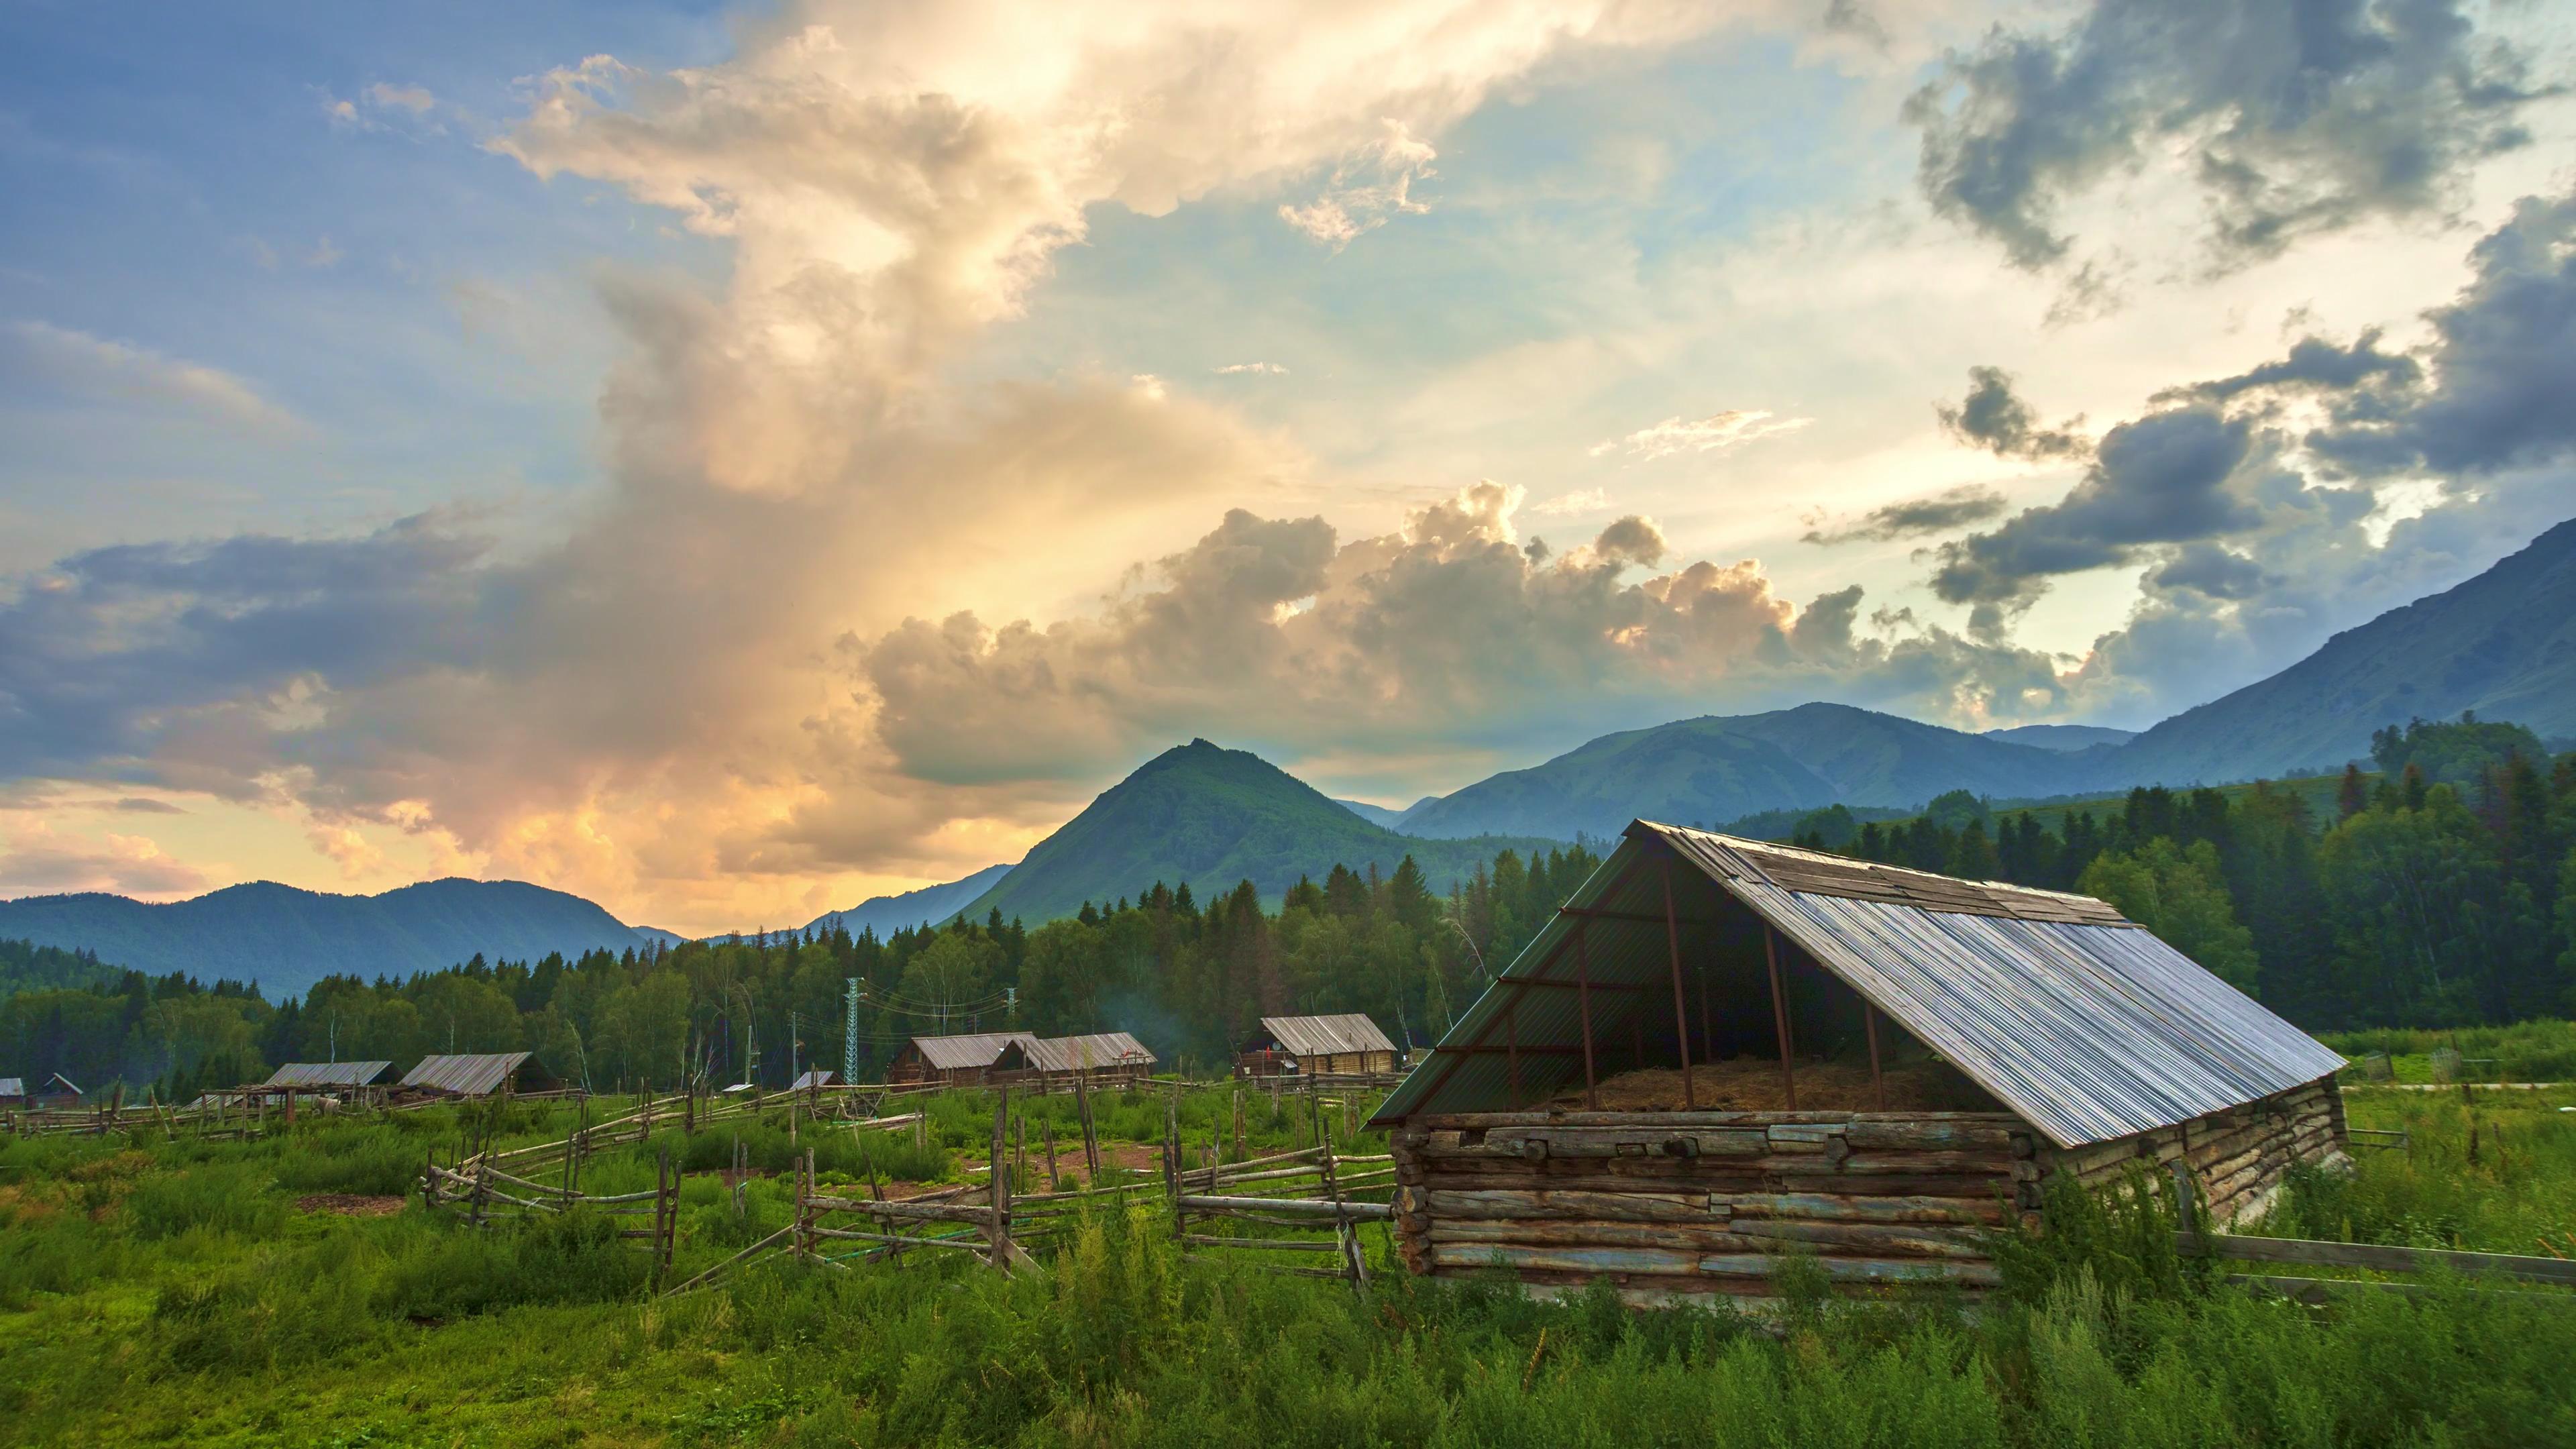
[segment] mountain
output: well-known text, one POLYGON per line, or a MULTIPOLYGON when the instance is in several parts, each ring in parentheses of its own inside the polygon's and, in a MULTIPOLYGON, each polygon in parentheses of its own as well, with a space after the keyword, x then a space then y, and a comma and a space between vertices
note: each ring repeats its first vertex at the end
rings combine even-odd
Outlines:
POLYGON ((1247 878, 1273 903, 1303 875, 1320 881, 1334 864, 1392 872, 1409 853, 1440 892, 1503 848, 1546 849, 1551 841, 1527 839, 1420 840, 1372 824, 1257 756, 1196 739, 1148 761, 1032 850, 1024 861, 965 908, 971 919, 995 909, 1031 924, 1075 913, 1085 900, 1102 904, 1136 896, 1155 882, 1188 883, 1201 901, 1211 900, 1247 878))
POLYGON ((1705 717, 1605 736, 1530 769, 1506 772, 1408 810, 1399 827, 1407 834, 1440 837, 1498 833, 1609 836, 1637 817, 1713 825, 1767 812, 1805 810, 1833 804, 1910 807, 1957 788, 1982 795, 2027 796, 2083 788, 2093 780, 2088 757, 1963 732, 1843 705, 1817 703, 1758 715, 1705 717))
POLYGON ((881 939, 898 929, 949 922, 1014 868, 1006 863, 987 867, 957 881, 870 899, 855 907, 826 913, 808 924, 806 930, 827 932, 840 925, 856 936, 872 928, 881 939))
POLYGON ((479 953, 490 959, 535 959, 557 950, 569 955, 597 947, 622 951, 650 940, 587 899, 521 882, 447 878, 368 896, 333 895, 264 882, 234 886, 179 903, 151 904, 101 892, 0 900, 0 936, 92 951, 107 964, 161 974, 184 972, 203 980, 256 980, 271 999, 301 995, 319 978, 334 973, 403 975, 451 966, 479 953))
POLYGON ((2118 747, 2135 738, 2138 732, 2101 726, 2038 724, 1996 729, 1983 732, 1984 738, 2070 753, 2102 746, 2118 747))
POLYGON ((2276 675, 2165 720, 2105 757, 2105 768, 2121 781, 2207 783, 2339 769, 2346 760, 2366 758, 2373 729, 2414 718, 2449 719, 2468 709, 2488 718, 2527 725, 2545 739, 2576 734, 2576 521, 2571 519, 2476 577, 2336 635, 2313 654, 2276 675))
POLYGON ((1332 802, 1373 824, 1390 829, 1396 828, 1403 818, 1405 811, 1361 801, 1335 798, 1332 802))

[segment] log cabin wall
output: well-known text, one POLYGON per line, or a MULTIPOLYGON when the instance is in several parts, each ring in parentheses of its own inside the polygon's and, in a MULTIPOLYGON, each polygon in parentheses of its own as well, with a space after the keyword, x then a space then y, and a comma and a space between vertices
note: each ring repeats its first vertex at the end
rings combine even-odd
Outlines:
POLYGON ((2221 1227, 2253 1219, 2269 1207, 2292 1163, 2323 1163, 2349 1152, 2341 1091, 2331 1076, 2236 1108, 2209 1114, 2186 1123, 2074 1149, 2043 1148, 2038 1157, 2044 1169, 2072 1171, 2087 1187, 2098 1189, 2121 1182, 2132 1165, 2140 1166, 2160 1188, 2174 1161, 2183 1161, 2204 1197, 2212 1222, 2221 1227))
POLYGON ((1773 1112, 1509 1112, 1418 1116, 1391 1133, 1399 1185, 1396 1222, 1401 1251, 1412 1272, 1468 1277, 1501 1265, 1536 1291, 1576 1287, 1607 1276, 1632 1304, 1671 1302, 1678 1295, 1772 1296, 1774 1259, 1785 1252, 1811 1253, 1838 1286, 1931 1281, 1979 1291, 1998 1282, 1988 1235, 2037 1207, 2041 1138, 2012 1113, 1773 1112))

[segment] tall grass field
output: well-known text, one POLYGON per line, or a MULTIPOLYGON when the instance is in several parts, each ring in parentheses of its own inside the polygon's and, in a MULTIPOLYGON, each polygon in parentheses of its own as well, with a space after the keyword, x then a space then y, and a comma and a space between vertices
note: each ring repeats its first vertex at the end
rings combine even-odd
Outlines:
MULTIPOLYGON (((2056 1194, 2050 1234, 2007 1246, 2005 1291, 1977 1306, 1934 1295, 1834 1299, 1792 1263, 1781 1313, 1630 1312, 1603 1290, 1542 1304, 1502 1282, 1410 1280, 1371 1226, 1372 1290, 1177 1258, 1160 1204, 1092 1214, 1037 1247, 1047 1272, 1007 1279, 964 1259, 820 1269, 777 1260, 705 1292, 657 1299, 644 1251, 586 1213, 478 1234, 420 1207, 359 1217, 299 1208, 316 1194, 396 1195, 475 1124, 503 1145, 563 1135, 569 1112, 521 1103, 478 1125, 446 1109, 300 1127, 253 1142, 53 1137, 0 1143, 0 1440, 11 1444, 358 1445, 1603 1445, 2570 1445, 2576 1435, 2576 1293, 2491 1293, 2440 1280, 2427 1295, 2363 1294, 2321 1311, 2252 1296, 2175 1254, 2161 1213, 2056 1194)), ((2408 1151, 2365 1151, 2351 1180, 2303 1174, 2260 1232, 2533 1253, 2576 1247, 2576 1093, 2408 1093, 2355 1088, 2354 1125, 2407 1129, 2408 1151)), ((989 1143, 991 1099, 963 1093, 931 1099, 928 1137, 828 1129, 752 1120, 605 1151, 585 1168, 585 1188, 604 1193, 648 1187, 663 1148, 686 1163, 678 1273, 716 1261, 788 1220, 787 1184, 755 1176, 740 1211, 712 1169, 731 1165, 737 1136, 759 1169, 811 1147, 821 1169, 929 1181, 966 1177, 989 1143)), ((1160 1138, 1159 1097, 1102 1098, 1098 1119, 1112 1144, 1160 1138)), ((1246 1148, 1276 1152, 1311 1133, 1303 1107, 1255 1099, 1246 1148)), ((1225 1093, 1190 1096, 1184 1140, 1232 1145, 1225 1093)), ((1060 1152, 1079 1140, 1068 1099, 1046 1100, 1060 1152)))

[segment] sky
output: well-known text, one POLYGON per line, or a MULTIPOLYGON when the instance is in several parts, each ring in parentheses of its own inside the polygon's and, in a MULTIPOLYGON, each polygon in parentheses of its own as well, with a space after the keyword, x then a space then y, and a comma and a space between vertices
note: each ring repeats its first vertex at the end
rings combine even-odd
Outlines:
POLYGON ((2576 18, 2538 0, 1741 0, 1408 0, 1246 7, 999 1, 121 8, 27 0, 0 12, 0 556, 0 897, 97 889, 166 901, 257 878, 358 893, 445 874, 524 879, 593 897, 628 921, 699 933, 773 927, 1015 858, 1139 762, 1197 735, 1256 751, 1331 793, 1396 805, 1548 758, 1608 730, 1833 699, 1971 730, 2054 721, 2137 728, 2270 674, 2379 612, 2467 579, 2576 508, 2576 18))

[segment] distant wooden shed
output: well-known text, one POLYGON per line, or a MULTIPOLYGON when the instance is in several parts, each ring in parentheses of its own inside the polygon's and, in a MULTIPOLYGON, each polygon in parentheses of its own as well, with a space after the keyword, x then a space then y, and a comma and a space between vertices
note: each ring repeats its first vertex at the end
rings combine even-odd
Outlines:
POLYGON ((22 1077, 0 1077, 0 1109, 24 1109, 28 1104, 28 1095, 22 1077))
POLYGON ((1091 1085, 1123 1084, 1150 1078, 1158 1059, 1141 1041, 1125 1031, 1052 1038, 1016 1037, 1005 1045, 993 1063, 991 1078, 996 1082, 1050 1085, 1079 1079, 1091 1085))
POLYGON ((1398 1048, 1366 1013, 1311 1016, 1274 1016, 1261 1018, 1259 1029, 1238 1045, 1235 1073, 1244 1077, 1330 1073, 1342 1074, 1385 1073, 1397 1070, 1398 1048))
POLYGON ((1937 1282, 1975 1291, 1998 1282, 1988 1233, 2040 1212, 2042 1176, 2063 1171, 2096 1185, 2138 1168, 2161 1180, 2179 1168, 2222 1224, 2261 1211, 2292 1164, 2333 1160, 2346 1150, 2336 1055, 2096 899, 1968 881, 1641 821, 1372 1119, 1394 1130, 1399 1246, 1414 1270, 1449 1277, 1505 1267, 1542 1293, 1606 1277, 1636 1303, 1770 1294, 1779 1254, 1810 1253, 1837 1285, 1937 1282))
POLYGON ((1037 1040, 1024 1033, 979 1033, 954 1035, 912 1037, 889 1065, 887 1083, 901 1085, 973 1086, 985 1083, 1005 1045, 1037 1040))
POLYGON ((85 1094, 82 1087, 57 1071, 47 1077, 28 1098, 29 1105, 38 1110, 58 1110, 77 1107, 85 1094))
POLYGON ((552 1079, 527 1051, 484 1054, 446 1054, 425 1056, 398 1084, 407 1093, 475 1098, 503 1091, 533 1090, 548 1085, 552 1079))

